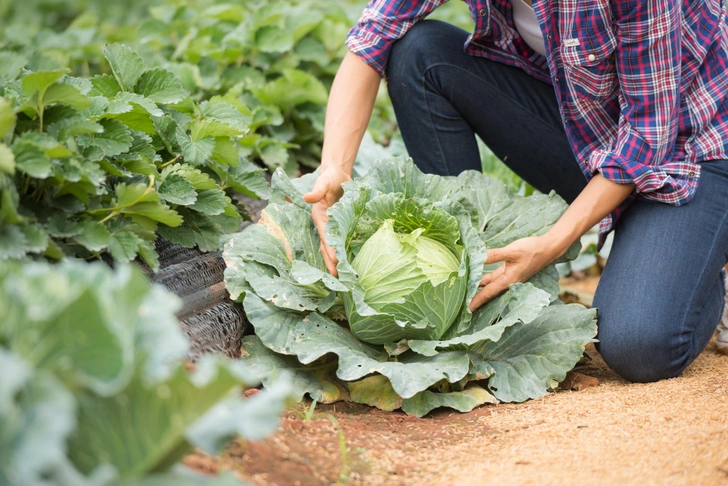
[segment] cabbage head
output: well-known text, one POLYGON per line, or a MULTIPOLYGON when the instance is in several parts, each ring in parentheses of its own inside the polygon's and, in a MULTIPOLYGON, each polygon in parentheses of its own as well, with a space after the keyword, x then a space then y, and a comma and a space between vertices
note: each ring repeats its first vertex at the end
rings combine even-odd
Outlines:
MULTIPOLYGON (((352 333, 360 339, 369 343, 380 344, 407 338, 439 339, 458 316, 466 288, 467 260, 464 248, 447 241, 441 242, 425 235, 426 229, 419 227, 407 233, 396 233, 394 220, 388 218, 363 245, 352 261, 352 266, 359 278, 359 283, 364 293, 362 306, 366 305, 375 311, 384 315, 390 315, 394 319, 384 320, 379 326, 375 320, 360 315, 352 298, 345 294, 346 313, 352 333)), ((455 240, 459 239, 459 234, 455 233, 455 240)))
MULTIPOLYGON (((444 405, 464 412, 484 403, 517 402, 543 395, 572 368, 596 333, 595 311, 558 302, 558 273, 552 264, 526 283, 513 285, 508 291, 472 314, 467 307, 484 273, 497 267, 484 265, 488 246, 501 247, 514 240, 545 233, 567 207, 556 194, 514 197, 504 184, 472 170, 454 178, 423 174, 405 157, 376 161, 366 174, 345 184, 342 200, 330 208, 325 239, 336 250, 338 278, 328 274, 319 250, 320 240, 303 196, 313 185, 315 174, 291 180, 281 170, 273 174, 271 200, 258 223, 229 238, 225 245, 226 284, 232 298, 242 302, 256 335, 244 338, 245 361, 270 381, 282 370, 292 371, 298 399, 307 394, 320 402, 349 400, 389 410, 399 409, 420 416, 444 405)), ((578 255, 578 245, 566 255, 570 259, 578 255)))

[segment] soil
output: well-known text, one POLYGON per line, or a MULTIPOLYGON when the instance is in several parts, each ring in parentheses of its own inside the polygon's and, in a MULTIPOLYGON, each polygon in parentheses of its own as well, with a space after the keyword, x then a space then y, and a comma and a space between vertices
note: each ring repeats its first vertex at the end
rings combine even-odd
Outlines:
MULTIPOLYGON (((587 351, 592 360, 584 360, 554 394, 521 404, 486 406, 465 414, 440 409, 421 419, 354 404, 317 405, 313 418, 307 419, 303 403, 285 415, 276 434, 263 441, 254 443, 235 442, 219 457, 196 454, 186 457, 185 464, 201 471, 231 470, 242 479, 256 485, 324 485, 342 483, 357 485, 481 485, 485 484, 520 485, 618 485, 627 484, 704 485, 728 485, 728 356, 720 355, 712 342, 681 377, 652 384, 629 384, 607 368, 592 346, 587 351)), ((592 294, 597 280, 578 283, 577 292, 592 294)))

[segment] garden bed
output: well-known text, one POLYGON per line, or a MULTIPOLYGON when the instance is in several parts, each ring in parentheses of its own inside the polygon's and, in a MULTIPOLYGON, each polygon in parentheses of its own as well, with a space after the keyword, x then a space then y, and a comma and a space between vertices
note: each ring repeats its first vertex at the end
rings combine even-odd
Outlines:
POLYGON ((316 407, 313 419, 306 420, 303 406, 287 414, 275 435, 259 443, 234 442, 220 458, 193 454, 185 460, 188 465, 201 470, 235 470, 240 477, 256 485, 312 485, 337 483, 409 485, 414 484, 597 484, 690 484, 719 485, 728 483, 728 397, 728 358, 718 353, 712 343, 680 378, 649 384, 630 384, 609 370, 593 349, 594 361, 580 372, 600 380, 600 385, 577 392, 563 391, 524 404, 481 407, 468 414, 436 411, 421 420, 401 413, 388 413, 360 405, 341 403, 316 407), (348 460, 345 468, 342 462, 337 428, 325 414, 333 415, 346 439, 348 460))

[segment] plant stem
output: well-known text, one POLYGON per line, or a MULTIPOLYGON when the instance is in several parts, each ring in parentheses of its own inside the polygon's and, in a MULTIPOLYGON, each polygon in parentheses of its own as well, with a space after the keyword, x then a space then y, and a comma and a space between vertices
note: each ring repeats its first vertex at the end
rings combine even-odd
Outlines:
POLYGON ((331 414, 327 414, 327 418, 331 421, 337 430, 339 446, 342 462, 342 467, 339 476, 339 482, 345 484, 349 482, 350 469, 346 439, 342 428, 335 417, 331 414))
POLYGON ((176 162, 182 158, 182 154, 178 155, 169 161, 159 166, 160 170, 161 169, 170 165, 176 162))
POLYGON ((310 407, 307 411, 304 418, 305 421, 309 421, 313 417, 315 408, 317 404, 317 400, 313 400, 310 406, 310 407))
POLYGON ((119 212, 117 211, 112 211, 111 213, 101 220, 100 219, 99 224, 101 224, 109 220, 115 216, 119 214, 119 212))
POLYGON ((115 215, 114 213, 118 214, 125 209, 133 206, 140 202, 149 194, 153 192, 154 182, 154 176, 151 176, 149 184, 145 191, 135 200, 130 203, 125 205, 108 208, 102 208, 92 209, 85 211, 88 213, 94 213, 106 211, 111 211, 112 213, 100 222, 104 222, 115 215))

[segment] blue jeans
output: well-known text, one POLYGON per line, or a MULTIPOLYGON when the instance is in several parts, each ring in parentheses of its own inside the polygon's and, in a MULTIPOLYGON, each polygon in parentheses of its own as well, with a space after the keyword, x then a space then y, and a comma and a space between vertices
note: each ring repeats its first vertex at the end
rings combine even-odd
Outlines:
MULTIPOLYGON (((627 210, 616 227, 615 240, 593 303, 599 310, 598 349, 608 365, 628 381, 647 382, 678 376, 706 346, 717 326, 723 310, 725 290, 721 271, 728 259, 728 159, 701 163, 702 173, 696 195, 690 203, 680 207, 638 199, 627 210)), ((575 199, 587 183, 567 140, 552 86, 534 79, 520 69, 466 54, 463 50, 467 32, 439 21, 421 21, 394 45, 387 70, 389 91, 407 149, 417 165, 425 172, 450 175, 482 167, 474 134, 478 134, 494 153, 522 178, 542 192, 555 191, 569 203, 575 199)))

